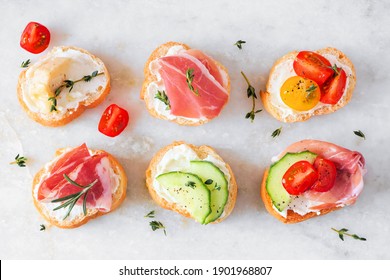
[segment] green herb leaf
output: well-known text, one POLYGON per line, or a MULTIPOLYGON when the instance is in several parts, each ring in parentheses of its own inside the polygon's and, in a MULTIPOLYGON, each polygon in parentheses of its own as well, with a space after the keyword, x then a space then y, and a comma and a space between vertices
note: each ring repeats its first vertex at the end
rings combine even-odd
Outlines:
POLYGON ((194 69, 190 68, 188 70, 187 68, 186 75, 186 81, 189 88, 196 96, 199 96, 199 93, 197 89, 195 90, 192 84, 194 77, 194 69))
POLYGON ((274 138, 280 135, 282 130, 282 127, 281 127, 277 129, 272 132, 271 136, 274 138))
POLYGON ((356 130, 358 131, 353 131, 355 135, 356 135, 364 139, 365 141, 366 139, 365 134, 360 130, 356 130))
POLYGON ((60 210, 58 209, 69 207, 67 212, 64 218, 62 219, 64 220, 68 217, 73 208, 79 199, 84 195, 83 202, 83 211, 84 215, 87 215, 87 211, 86 204, 87 200, 86 198, 89 191, 98 181, 98 179, 97 179, 91 183, 86 186, 83 186, 74 181, 67 176, 69 175, 63 174, 64 177, 69 183, 82 189, 80 192, 76 193, 56 199, 51 201, 52 203, 63 202, 64 200, 64 203, 60 205, 53 209, 53 211, 60 210))
POLYGON ((334 76, 336 76, 340 74, 340 72, 336 64, 335 63, 332 67, 331 65, 331 68, 334 72, 334 76))
POLYGON ((245 44, 246 42, 247 41, 239 40, 234 44, 234 45, 238 47, 238 49, 242 50, 240 49, 242 49, 242 44, 245 44))
POLYGON ((193 189, 196 187, 196 183, 192 181, 187 181, 189 182, 185 183, 185 186, 189 187, 193 189))
POLYGON ((347 236, 351 237, 356 240, 366 241, 367 239, 363 237, 359 237, 359 236, 355 234, 351 234, 347 233, 349 230, 345 228, 343 228, 339 230, 338 230, 334 228, 330 228, 334 231, 338 233, 339 238, 343 241, 344 241, 344 236, 347 236))
POLYGON ((248 99, 249 98, 252 98, 252 109, 250 112, 246 113, 245 118, 251 120, 251 122, 253 122, 255 118, 255 114, 256 114, 262 111, 262 109, 255 110, 255 101, 257 98, 256 92, 254 88, 250 83, 243 71, 241 71, 241 73, 245 80, 248 86, 247 91, 246 90, 248 99))
POLYGON ((15 161, 9 163, 12 164, 16 164, 20 167, 26 167, 26 163, 28 159, 25 157, 20 157, 20 156, 18 153, 16 157, 15 156, 15 161))
POLYGON ((29 58, 28 60, 22 62, 20 66, 22 68, 27 68, 31 62, 29 58))
POLYGON ((40 231, 45 231, 46 228, 44 224, 41 224, 40 227, 40 231))
POLYGON ((143 217, 147 218, 154 218, 155 216, 155 211, 153 210, 151 211, 143 217))
POLYGON ((54 96, 48 98, 48 101, 51 101, 52 103, 51 107, 50 112, 57 111, 57 107, 56 109, 57 103, 57 98, 60 94, 64 87, 65 88, 69 88, 69 91, 67 92, 71 92, 75 84, 82 81, 88 82, 92 80, 92 78, 99 76, 104 74, 104 72, 93 71, 91 75, 86 75, 79 79, 74 81, 70 80, 64 80, 62 84, 54 90, 54 96))
POLYGON ((166 231, 164 226, 161 222, 157 221, 151 221, 149 224, 154 232, 155 231, 158 229, 163 229, 165 235, 166 235, 166 231))
POLYGON ((213 183, 213 180, 211 179, 207 179, 204 183, 207 185, 209 185, 213 183))
POLYGON ((214 189, 220 191, 221 190, 221 186, 216 183, 214 187, 214 189))
POLYGON ((170 102, 167 95, 166 94, 164 90, 162 91, 158 90, 156 96, 155 94, 155 98, 163 102, 166 106, 166 110, 170 110, 171 109, 170 104, 170 102))

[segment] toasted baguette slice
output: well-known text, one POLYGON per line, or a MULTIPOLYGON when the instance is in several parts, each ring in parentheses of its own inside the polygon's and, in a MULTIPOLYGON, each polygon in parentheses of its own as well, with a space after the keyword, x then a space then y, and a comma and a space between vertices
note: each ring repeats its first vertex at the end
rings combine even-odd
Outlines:
MULTIPOLYGON (((145 78, 141 89, 140 98, 144 100, 146 104, 147 109, 151 115, 155 117, 160 119, 169 120, 177 123, 181 125, 192 126, 196 126, 204 124, 210 121, 210 119, 191 119, 183 117, 177 117, 177 116, 172 119, 169 118, 165 115, 158 112, 153 105, 154 97, 148 96, 148 86, 153 82, 157 82, 157 77, 151 73, 149 66, 152 61, 161 57, 166 56, 170 48, 177 46, 182 46, 186 50, 191 49, 188 45, 176 42, 168 42, 161 45, 152 52, 146 63, 144 67, 144 74, 145 78)), ((219 61, 214 60, 219 69, 226 79, 224 86, 230 96, 230 78, 227 70, 225 66, 218 62, 219 61)))
POLYGON ((82 114, 85 109, 95 107, 101 103, 110 91, 110 75, 104 63, 98 58, 87 51, 76 47, 54 47, 52 50, 38 61, 22 71, 19 77, 17 88, 17 94, 19 102, 30 118, 43 125, 48 126, 61 126, 68 123, 82 114), (57 98, 57 111, 51 111, 52 101, 47 99, 54 96, 57 88, 66 80, 70 80, 75 81, 93 73, 95 70, 99 73, 104 73, 93 78, 88 82, 82 81, 74 84, 72 89, 64 87, 61 91, 57 98))
MULTIPOLYGON (((102 150, 91 150, 92 154, 106 153, 107 154, 113 170, 119 179, 119 186, 114 187, 115 191, 112 195, 112 205, 109 212, 103 212, 96 209, 87 209, 87 216, 81 213, 74 216, 70 216, 64 220, 49 207, 49 203, 40 202, 37 198, 38 188, 40 183, 50 170, 51 164, 42 168, 34 177, 32 187, 32 193, 34 204, 41 216, 51 224, 60 228, 64 228, 69 229, 78 227, 86 223, 90 220, 109 213, 115 210, 124 200, 126 196, 127 181, 127 177, 123 168, 121 165, 113 156, 102 150)), ((65 147, 56 151, 55 156, 58 157, 66 151, 65 147)), ((74 207, 82 207, 77 205, 74 207)))
MULTIPOLYGON (((272 102, 272 94, 280 94, 279 91, 275 93, 271 91, 271 84, 274 78, 279 77, 278 67, 282 64, 290 60, 292 68, 292 63, 299 52, 295 51, 288 53, 276 61, 271 70, 266 87, 266 91, 260 91, 260 95, 265 108, 271 115, 280 121, 285 122, 292 122, 305 121, 313 116, 327 114, 331 113, 345 106, 351 99, 356 82, 356 74, 354 66, 344 53, 334 48, 329 47, 315 51, 321 55, 332 55, 339 64, 345 65, 351 69, 351 73, 347 76, 346 90, 340 100, 334 105, 322 104, 317 108, 308 112, 304 111, 299 112, 294 110, 292 114, 284 114, 283 110, 272 102)), ((286 105, 283 104, 288 110, 293 110, 286 105)))
POLYGON ((166 153, 174 147, 184 144, 191 148, 197 155, 201 159, 205 159, 209 155, 210 155, 222 162, 224 162, 225 166, 228 171, 230 175, 229 188, 229 193, 227 202, 224 208, 224 213, 216 220, 211 223, 218 223, 225 219, 229 216, 232 211, 234 207, 237 195, 237 186, 235 178, 233 173, 229 165, 223 161, 223 160, 211 147, 203 145, 201 146, 197 146, 190 144, 188 144, 182 141, 177 141, 163 148, 155 154, 151 161, 147 170, 146 171, 146 186, 151 196, 156 203, 165 209, 172 210, 188 218, 192 218, 189 212, 183 207, 175 203, 166 200, 160 196, 155 190, 153 186, 153 181, 159 174, 157 174, 157 167, 163 158, 166 153))
POLYGON ((269 213, 282 222, 287 224, 291 224, 301 222, 308 219, 326 214, 336 210, 342 209, 344 207, 333 207, 328 209, 324 209, 319 211, 319 215, 317 212, 310 212, 304 215, 303 216, 291 210, 287 210, 287 216, 285 217, 282 216, 274 209, 272 201, 266 189, 266 183, 268 175, 268 169, 265 170, 260 190, 262 200, 263 200, 266 209, 269 213))

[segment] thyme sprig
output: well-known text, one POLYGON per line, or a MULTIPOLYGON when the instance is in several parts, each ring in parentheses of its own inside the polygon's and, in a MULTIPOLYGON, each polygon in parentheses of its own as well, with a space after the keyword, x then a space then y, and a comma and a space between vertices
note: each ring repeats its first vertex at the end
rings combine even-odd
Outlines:
POLYGON ((247 96, 248 98, 252 98, 252 110, 245 115, 246 120, 247 119, 251 119, 251 122, 253 122, 256 114, 262 111, 262 109, 256 110, 255 109, 255 101, 257 98, 254 87, 252 86, 243 71, 241 71, 241 73, 245 80, 248 85, 247 92, 247 96))
POLYGON ((26 163, 28 159, 25 157, 20 157, 20 156, 18 153, 16 157, 15 156, 15 161, 9 163, 12 164, 16 164, 20 167, 26 167, 26 163))
POLYGON ((356 130, 358 131, 353 131, 355 135, 356 135, 364 139, 365 141, 366 139, 365 134, 360 130, 356 130))
POLYGON ((192 84, 194 77, 194 69, 190 68, 188 70, 187 68, 186 75, 186 81, 189 88, 196 96, 199 96, 199 93, 197 89, 194 89, 193 85, 192 84))
POLYGON ((64 174, 64 177, 69 183, 82 189, 80 192, 76 193, 60 198, 51 201, 52 203, 63 202, 65 202, 52 210, 54 211, 59 210, 59 209, 68 207, 68 211, 63 219, 64 220, 68 217, 73 208, 79 199, 83 196, 84 196, 83 201, 83 211, 84 215, 87 215, 86 202, 87 204, 87 195, 89 191, 98 181, 98 179, 97 179, 91 183, 86 186, 83 186, 74 181, 67 176, 69 175, 64 174))
POLYGON ((345 228, 343 228, 339 230, 338 230, 334 228, 330 228, 334 231, 338 233, 339 237, 343 242, 344 240, 344 235, 351 237, 354 239, 364 241, 368 240, 367 239, 363 237, 359 237, 359 236, 355 234, 351 234, 347 233, 349 230, 345 228))
POLYGON ((155 210, 153 210, 151 211, 143 217, 147 218, 154 218, 155 216, 155 210))
POLYGON ((162 91, 158 90, 156 96, 155 94, 155 98, 163 102, 166 106, 166 110, 170 110, 171 109, 170 104, 170 103, 169 99, 164 90, 162 91))
POLYGON ((54 96, 49 97, 48 100, 52 102, 50 112, 57 111, 57 98, 60 94, 63 89, 65 88, 69 88, 69 92, 71 92, 75 84, 82 81, 87 82, 91 81, 92 79, 96 77, 104 74, 104 72, 93 71, 91 75, 86 75, 79 79, 74 81, 70 80, 64 80, 62 84, 58 87, 56 88, 54 92, 54 96))
POLYGON ((271 135, 273 138, 274 138, 280 135, 282 130, 282 127, 279 127, 279 128, 273 131, 271 135))
POLYGON ((306 90, 306 99, 311 99, 313 97, 313 93, 317 88, 317 86, 313 84, 311 84, 306 90))
POLYGON ((22 62, 20 66, 22 68, 27 68, 31 62, 30 59, 26 59, 28 60, 22 62))
POLYGON ((242 49, 242 44, 245 44, 246 42, 247 41, 239 40, 234 44, 234 45, 238 47, 238 49, 242 50, 240 49, 242 49))
POLYGON ((155 231, 158 229, 163 229, 165 236, 167 235, 166 232, 165 226, 160 222, 158 221, 151 221, 149 224, 154 232, 155 231))

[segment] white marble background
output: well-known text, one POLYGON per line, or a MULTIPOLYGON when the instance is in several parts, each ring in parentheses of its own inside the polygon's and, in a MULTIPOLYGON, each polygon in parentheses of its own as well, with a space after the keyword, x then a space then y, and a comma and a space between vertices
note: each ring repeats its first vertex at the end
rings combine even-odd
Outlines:
POLYGON ((0 55, 1 91, 0 116, 0 259, 386 259, 390 259, 388 204, 390 197, 389 146, 390 99, 389 54, 390 38, 389 1, 383 1, 102 1, 15 1, 0 0, 1 11, 0 24, 1 51, 0 55), (259 196, 259 187, 264 169, 270 162, 270 158, 289 144, 305 138, 327 140, 361 152, 366 156, 368 170, 364 192, 354 206, 297 225, 283 225, 267 213, 259 196), (20 34, 29 21, 39 21, 50 29, 52 36, 50 46, 71 45, 85 48, 103 59, 111 73, 113 82, 111 94, 103 104, 87 112, 64 128, 45 128, 29 119, 18 103, 15 90, 21 62, 29 58, 35 61, 42 55, 31 55, 19 47, 20 34), (118 210, 73 230, 63 230, 52 227, 43 232, 39 231, 40 224, 47 224, 35 210, 31 196, 31 180, 36 171, 52 157, 58 147, 78 145, 85 141, 93 148, 105 149, 116 156, 125 166, 129 179, 127 198, 118 210), (345 52, 355 64, 357 75, 357 86, 351 102, 345 108, 331 115, 314 118, 304 123, 286 124, 280 123, 265 112, 260 113, 253 124, 244 118, 252 103, 245 95, 246 86, 239 72, 244 70, 257 90, 264 89, 270 68, 277 58, 292 50, 320 48, 333 45, 345 52), (200 127, 183 127, 150 117, 139 97, 143 76, 143 66, 152 50, 160 44, 172 40, 184 42, 209 54, 227 66, 232 80, 231 100, 218 119, 200 127), (239 187, 238 199, 232 215, 222 224, 203 226, 155 205, 144 186, 144 172, 153 153, 174 140, 185 140, 191 143, 212 145, 233 168, 239 187), (103 110, 114 101, 130 111, 131 123, 124 133, 113 139, 104 136, 97 131, 97 124, 103 110), (157 218, 167 227, 167 237, 160 231, 152 232, 144 215, 151 210, 156 210, 157 218), (369 240, 363 242, 347 238, 343 243, 330 227, 345 227, 369 240), (8 164, 18 152, 30 158, 27 169, 8 164), (282 135, 275 139, 271 138, 272 131, 283 125, 282 135), (248 41, 240 52, 233 44, 239 39, 248 41), (352 133, 360 128, 368 139, 363 141, 352 133))

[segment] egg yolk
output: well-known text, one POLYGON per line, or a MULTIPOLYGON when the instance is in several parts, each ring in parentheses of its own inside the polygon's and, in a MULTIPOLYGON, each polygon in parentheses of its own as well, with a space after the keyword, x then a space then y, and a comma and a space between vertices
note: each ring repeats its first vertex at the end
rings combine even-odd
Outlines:
POLYGON ((280 95, 282 100, 286 105, 295 110, 300 111, 306 111, 311 109, 316 106, 319 101, 321 97, 320 89, 317 83, 312 80, 304 78, 297 76, 293 76, 286 80, 282 86, 280 90, 280 95))

